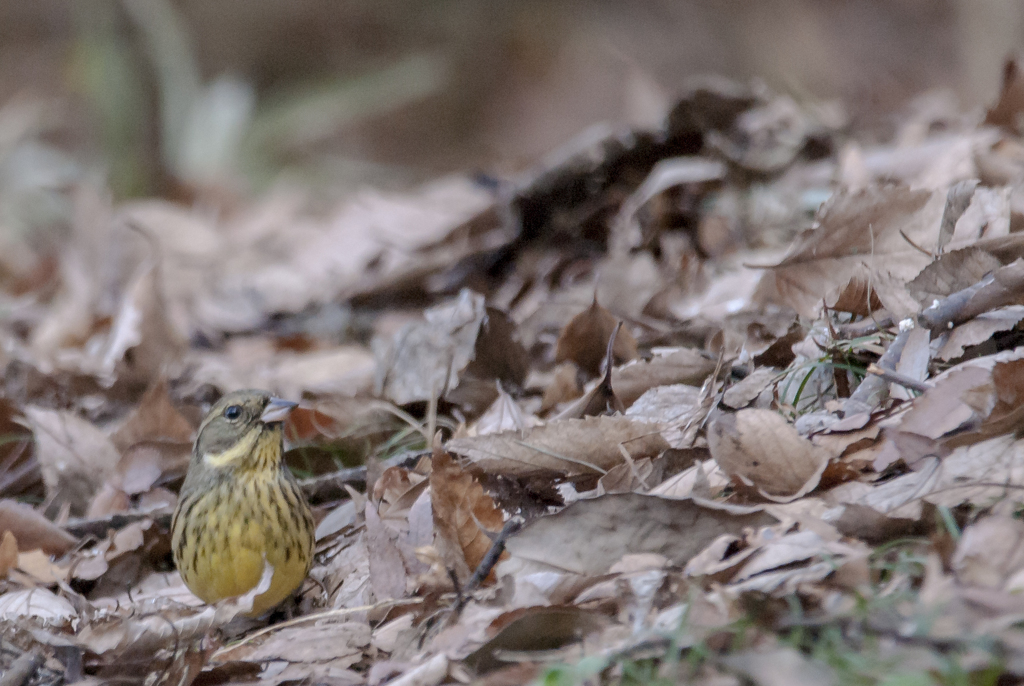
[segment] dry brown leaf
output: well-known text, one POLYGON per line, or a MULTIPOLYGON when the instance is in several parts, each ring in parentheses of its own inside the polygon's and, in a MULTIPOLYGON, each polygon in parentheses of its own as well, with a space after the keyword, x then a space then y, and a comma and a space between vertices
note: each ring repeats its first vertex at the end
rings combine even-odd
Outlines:
POLYGON ((407 518, 409 510, 422 493, 429 487, 428 476, 400 467, 388 467, 375 482, 373 486, 372 499, 379 514, 383 517, 395 519, 407 518))
POLYGON ((367 502, 365 513, 367 534, 366 543, 369 554, 370 578, 376 599, 381 600, 404 597, 409 575, 404 564, 402 552, 396 543, 397 533, 384 526, 372 502, 367 502))
POLYGON ((9 530, 4 530, 0 542, 0 579, 5 579, 11 569, 12 569, 18 564, 18 544, 15 535, 9 530))
POLYGON ((379 347, 377 353, 376 392, 399 405, 444 397, 477 413, 482 412, 497 396, 494 380, 520 386, 526 377, 526 353, 514 336, 514 326, 505 314, 485 306, 483 296, 464 289, 456 300, 424 311, 424 321, 412 323, 403 328, 386 347, 379 347))
POLYGON ((66 600, 43 588, 34 588, 7 592, 0 596, 0 619, 15 622, 29 618, 44 625, 62 626, 78 618, 78 614, 74 607, 66 600))
POLYGON ((146 392, 140 400, 138 405, 129 415, 124 422, 111 436, 111 440, 116 448, 123 452, 140 442, 158 441, 176 443, 191 443, 193 428, 191 422, 180 413, 170 400, 167 379, 161 376, 146 392))
POLYGON ((192 424, 174 406, 170 401, 166 379, 161 378, 146 391, 138 406, 111 436, 111 441, 122 454, 114 476, 97 495, 103 502, 94 499, 89 509, 90 516, 97 517, 126 508, 114 504, 115 494, 110 489, 118 490, 129 496, 149 491, 159 480, 183 476, 187 469, 191 453, 192 424))
POLYGON ((39 549, 50 555, 62 555, 79 543, 78 539, 65 531, 29 506, 10 499, 1 499, 0 504, 0 531, 10 531, 17 539, 21 552, 39 549))
POLYGON ((678 449, 692 447, 693 441, 710 407, 699 388, 682 384, 657 386, 646 392, 624 414, 638 421, 664 426, 661 435, 670 447, 678 449))
POLYGON ((907 283, 907 288, 923 307, 928 307, 935 299, 941 299, 978 282, 987 274, 1003 265, 1001 261, 990 253, 974 246, 946 253, 927 266, 912 280, 907 283))
POLYGON ((622 328, 621 322, 618 322, 607 343, 605 357, 602 366, 604 370, 603 376, 598 380, 586 394, 560 411, 553 419, 581 418, 587 416, 595 416, 625 413, 625 407, 614 391, 612 384, 612 374, 614 366, 614 346, 618 335, 622 328))
POLYGON ((699 387, 714 369, 716 362, 696 349, 686 348, 659 350, 648 362, 639 360, 613 369, 612 376, 612 386, 625 407, 629 408, 637 399, 649 390, 659 386, 679 384, 685 384, 699 387))
POLYGON ((528 661, 531 651, 539 655, 579 642, 583 637, 596 632, 606 626, 607 620, 599 614, 574 607, 534 607, 517 609, 496 618, 486 632, 491 638, 481 647, 465 658, 465 663, 480 675, 493 671, 507 664, 504 655, 513 652, 528 661))
POLYGON ((93 495, 105 481, 114 475, 120 456, 111 441, 100 429, 73 413, 30 406, 23 410, 36 441, 36 457, 40 464, 48 494, 70 504, 74 514, 84 513, 93 495))
POLYGON ((740 535, 745 528, 771 524, 775 519, 755 508, 734 508, 691 500, 676 500, 637 494, 616 494, 576 502, 556 514, 535 520, 508 541, 506 547, 512 557, 498 568, 499 575, 510 573, 520 575, 536 571, 557 571, 593 576, 606 573, 614 563, 627 554, 654 553, 662 555, 675 565, 682 565, 722 534, 740 535))
MULTIPOLYGON (((591 306, 574 317, 560 333, 556 347, 555 362, 574 361, 578 367, 592 376, 596 376, 600 374, 608 343, 620 320, 597 302, 596 297, 591 306)), ((637 341, 625 327, 619 332, 614 345, 614 359, 619 364, 635 359, 637 355, 637 341)))
POLYGON ((876 276, 884 272, 901 281, 911 280, 931 261, 930 257, 911 245, 908 240, 924 250, 934 250, 937 238, 938 226, 945 203, 944 194, 898 186, 869 187, 853 192, 838 192, 819 211, 815 227, 798 237, 785 259, 765 273, 754 297, 756 304, 772 303, 791 307, 806 316, 817 316, 824 300, 832 300, 855 276, 865 280, 877 290, 876 276))
POLYGON ((171 322, 168 316, 159 268, 153 263, 143 266, 126 291, 112 325, 108 340, 97 370, 101 376, 110 379, 116 378, 137 383, 148 383, 158 378, 167 366, 181 359, 187 345, 183 336, 171 322))
POLYGON ((832 455, 800 435, 792 425, 775 411, 745 408, 733 414, 723 414, 716 418, 708 428, 708 441, 711 454, 725 472, 741 483, 754 488, 764 495, 772 497, 790 498, 802 495, 815 487, 824 469, 832 455))
POLYGON ((551 374, 550 380, 544 388, 540 410, 542 414, 561 404, 575 400, 583 395, 584 389, 580 382, 581 374, 578 367, 572 362, 567 362, 557 365, 551 374))
POLYGON ((263 663, 271 661, 283 661, 295 664, 322 663, 337 668, 347 668, 360 661, 370 642, 370 627, 364 622, 339 622, 319 624, 311 623, 279 629, 255 641, 249 641, 217 651, 215 662, 244 661, 263 663))
POLYGON ((998 126, 1015 133, 1021 133, 1020 115, 1024 110, 1024 76, 1017 58, 1012 57, 1006 60, 1003 68, 1002 89, 997 103, 987 111, 984 123, 998 126))
POLYGON ((364 511, 366 523, 366 548, 369 554, 369 578, 377 601, 404 597, 410 590, 418 576, 426 572, 429 566, 417 558, 417 549, 430 544, 433 536, 433 527, 418 524, 423 519, 430 520, 430 498, 426 480, 417 485, 403 490, 396 488, 390 493, 395 499, 388 508, 381 508, 381 501, 368 500, 364 511), (426 517, 420 516, 425 507, 426 517))
POLYGON ((778 375, 776 371, 765 367, 761 367, 756 369, 741 380, 725 390, 722 400, 723 404, 734 409, 740 409, 747 406, 757 398, 771 385, 778 375))
POLYGON ((993 515, 981 519, 964 529, 951 562, 954 570, 962 583, 990 588, 1004 588, 1012 592, 1018 592, 1024 588, 1024 522, 1008 516, 993 515))
POLYGON ((958 326, 952 330, 936 356, 940 359, 946 361, 960 357, 965 352, 965 348, 983 343, 991 338, 996 333, 1013 329, 1024 317, 1024 305, 1011 305, 983 313, 965 323, 958 326))
POLYGON ((883 308, 877 294, 864 277, 856 276, 851 279, 845 287, 841 288, 833 304, 826 303, 830 309, 840 312, 846 312, 861 316, 869 316, 883 308))
POLYGON ((990 411, 991 407, 974 407, 977 403, 969 398, 985 399, 992 391, 992 373, 988 370, 973 365, 949 370, 935 380, 935 386, 914 400, 910 410, 905 414, 899 427, 901 431, 913 433, 933 439, 937 439, 970 423, 977 422, 990 411))
POLYGON ((623 444, 634 459, 653 457, 669 447, 659 433, 661 427, 636 421, 625 417, 604 416, 562 420, 522 432, 509 432, 484 436, 452 439, 444 446, 448 451, 468 458, 476 468, 488 473, 524 476, 543 471, 549 471, 569 475, 604 473, 624 461, 618 445, 623 444))
POLYGON ((439 551, 446 564, 446 568, 454 570, 460 579, 465 581, 479 565, 491 546, 491 539, 488 534, 497 534, 503 527, 504 517, 490 496, 486 494, 478 481, 460 468, 450 455, 440 450, 435 450, 430 477, 430 488, 435 534, 434 545, 439 551))

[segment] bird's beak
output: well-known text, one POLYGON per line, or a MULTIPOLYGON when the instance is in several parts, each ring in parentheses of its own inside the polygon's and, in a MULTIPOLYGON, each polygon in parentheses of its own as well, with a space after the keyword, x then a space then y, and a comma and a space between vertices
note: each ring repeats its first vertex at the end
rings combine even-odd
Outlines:
POLYGON ((263 423, 272 423, 283 422, 288 416, 298 405, 298 403, 276 398, 271 398, 264 410, 260 418, 263 423))

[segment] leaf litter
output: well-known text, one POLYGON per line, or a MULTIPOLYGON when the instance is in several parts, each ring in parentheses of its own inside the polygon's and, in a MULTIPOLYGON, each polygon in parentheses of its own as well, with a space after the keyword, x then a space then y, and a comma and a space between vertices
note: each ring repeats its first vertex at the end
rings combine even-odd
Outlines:
POLYGON ((405 193, 365 190, 325 210, 295 190, 277 189, 220 214, 163 199, 113 203, 105 189, 84 184, 65 198, 73 209, 63 250, 34 257, 54 266, 34 291, 3 282, 3 439, 0 448, 0 667, 34 654, 57 679, 155 683, 488 683, 636 681, 635 675, 696 683, 842 683, 853 672, 884 678, 886 664, 941 678, 1024 677, 1023 526, 1024 309, 1019 74, 1015 65, 984 124, 947 111, 943 127, 930 127, 927 106, 907 113, 902 138, 868 145, 816 106, 758 87, 716 79, 693 82, 655 131, 592 130, 498 192, 467 178, 446 178, 405 193), (315 508, 318 548, 310 577, 284 608, 257 620, 241 618, 257 591, 209 608, 190 595, 170 563, 169 520, 200 419, 220 394, 255 385, 302 402, 286 426, 288 461, 315 508))

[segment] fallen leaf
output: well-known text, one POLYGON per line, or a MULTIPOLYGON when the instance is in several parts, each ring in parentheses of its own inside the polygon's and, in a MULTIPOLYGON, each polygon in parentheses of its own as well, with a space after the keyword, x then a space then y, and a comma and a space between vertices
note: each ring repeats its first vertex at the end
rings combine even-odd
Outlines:
POLYGON ((558 513, 533 521, 506 543, 511 558, 499 566, 498 576, 510 573, 518 576, 535 570, 568 572, 581 575, 594 576, 606 573, 615 562, 627 554, 658 553, 675 565, 681 566, 717 538, 725 534, 740 535, 745 528, 771 524, 775 519, 755 508, 733 508, 692 500, 679 500, 629 493, 577 501, 558 513))
POLYGON ((488 409, 477 420, 471 432, 475 435, 483 435, 499 433, 506 431, 522 431, 526 428, 538 425, 540 421, 536 416, 524 414, 517 402, 498 383, 498 396, 488 409))
POLYGON ((1021 133, 1020 113, 1024 110, 1024 76, 1022 76, 1019 62, 1014 58, 1010 58, 1004 63, 1000 96, 996 104, 986 112, 984 123, 1001 127, 1011 132, 1021 133))
POLYGON ((641 396, 624 414, 638 421, 664 426, 661 435, 671 448, 679 449, 691 447, 698 431, 710 407, 704 400, 701 389, 696 387, 682 384, 656 386, 641 396))
POLYGON ((10 570, 16 566, 18 561, 18 545, 15 535, 9 530, 4 530, 0 542, 0 578, 6 578, 10 570))
POLYGON ((486 494, 478 481, 460 468, 450 455, 440 450, 436 450, 431 460, 430 489, 435 535, 434 544, 446 562, 446 568, 453 570, 462 581, 466 581, 483 559, 492 545, 490 536, 500 532, 504 524, 504 517, 490 496, 486 494))
MULTIPOLYGON (((561 331, 556 345, 555 362, 574 361, 578 367, 592 376, 596 376, 600 374, 608 343, 620 321, 605 308, 601 306, 595 298, 591 306, 574 317, 561 331)), ((619 364, 637 358, 637 341, 628 330, 623 329, 616 338, 613 350, 615 361, 619 364)))
POLYGON ((61 502, 69 502, 73 513, 80 514, 85 511, 93 495, 103 483, 114 475, 120 456, 111 441, 100 429, 73 413, 30 406, 23 410, 36 441, 36 456, 41 466, 45 485, 51 498, 59 497, 61 502))
POLYGON ((411 324, 403 328, 387 346, 378 348, 376 392, 399 405, 445 397, 452 402, 471 407, 481 413, 497 396, 494 380, 519 386, 526 376, 526 353, 513 336, 514 329, 506 315, 484 306, 484 297, 464 289, 456 300, 424 311, 425 321, 411 324))
POLYGON ((71 535, 29 506, 10 499, 1 499, 0 504, 0 531, 10 531, 17 540, 21 552, 39 549, 50 555, 62 555, 79 543, 78 539, 71 535))
POLYGON ((992 338, 995 333, 1010 330, 1017 326, 1024 317, 1024 305, 1013 305, 999 308, 983 313, 953 329, 938 353, 938 358, 945 361, 954 359, 963 355, 967 347, 978 345, 992 338))
POLYGON ((240 660, 263 663, 273 660, 282 660, 294 664, 315 663, 328 663, 335 667, 348 667, 360 661, 370 642, 370 627, 364 622, 338 622, 321 624, 308 623, 304 625, 280 628, 259 640, 245 642, 240 645, 227 647, 219 651, 214 658, 218 662, 240 660))
POLYGON ((1015 593, 1024 588, 1024 576, 1021 572, 1024 567, 1024 522, 1005 516, 992 515, 982 518, 964 529, 951 563, 958 578, 962 583, 992 588, 1004 588, 1009 581, 1013 586, 1006 589, 1015 593))
POLYGON ((712 456, 727 474, 769 497, 791 498, 805 494, 815 487, 831 455, 799 434, 794 427, 775 411, 745 408, 733 414, 723 414, 713 420, 708 429, 708 441, 712 456))
MULTIPOLYGON (((859 191, 836 193, 819 211, 814 228, 803 233, 794 243, 785 259, 765 273, 754 296, 755 303, 772 303, 791 307, 806 316, 816 316, 821 308, 823 299, 830 300, 856 276, 874 284, 877 274, 886 273, 904 281, 912 279, 931 261, 930 257, 911 245, 908 240, 925 250, 934 249, 945 199, 943 194, 897 186, 868 187, 859 191)), ((878 295, 884 303, 883 292, 878 295)))
POLYGON ((78 614, 72 605, 66 600, 43 588, 10 591, 0 596, 0 619, 13 622, 17 622, 29 617, 45 626, 62 626, 78 618, 78 614))
POLYGON ((634 459, 655 456, 668 446, 659 433, 660 427, 623 417, 604 416, 555 421, 523 432, 508 432, 483 436, 452 439, 444 445, 448 451, 468 458, 474 467, 488 473, 523 476, 542 471, 550 471, 566 475, 604 473, 624 460, 618 447, 622 443, 634 459))
POLYGON ((285 398, 300 398, 305 394, 333 394, 344 397, 366 394, 372 389, 375 361, 371 352, 362 346, 351 345, 301 352, 279 350, 263 337, 253 339, 237 337, 230 340, 223 351, 191 352, 189 359, 196 364, 191 373, 192 383, 210 383, 225 392, 241 388, 266 388, 285 398))
POLYGON ((977 247, 972 246, 943 254, 925 268, 907 284, 907 289, 924 308, 930 306, 934 300, 941 299, 981 281, 985 275, 1002 266, 1001 261, 990 253, 977 247))
POLYGON ((98 369, 101 375, 109 379, 116 378, 133 382, 147 384, 157 378, 167 365, 179 361, 186 347, 185 339, 168 318, 159 267, 152 263, 141 267, 140 272, 126 290, 112 326, 98 369))
POLYGON ((728 387, 723 394, 722 403, 734 409, 740 409, 747 406, 765 391, 780 374, 769 368, 761 367, 756 369, 738 382, 728 387))
POLYGON ((579 641, 585 636, 600 630, 606 625, 605 619, 598 614, 572 607, 549 608, 536 607, 514 610, 493 620, 491 633, 495 634, 484 645, 465 658, 465 663, 479 675, 486 674, 506 664, 501 655, 513 651, 524 659, 529 659, 529 653, 535 651, 540 655, 579 641))
POLYGON ((651 359, 647 361, 638 360, 615 368, 612 373, 612 385, 623 404, 627 408, 648 390, 659 386, 681 384, 700 386, 715 369, 715 360, 705 355, 699 350, 688 348, 673 348, 669 349, 655 350, 651 359))

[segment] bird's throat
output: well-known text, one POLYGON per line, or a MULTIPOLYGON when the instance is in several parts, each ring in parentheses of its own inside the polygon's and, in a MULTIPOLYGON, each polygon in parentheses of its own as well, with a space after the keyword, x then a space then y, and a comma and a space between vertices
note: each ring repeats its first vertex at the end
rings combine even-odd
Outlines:
POLYGON ((277 468, 280 463, 282 448, 281 431, 279 427, 263 425, 253 428, 231 447, 221 452, 208 452, 203 455, 204 464, 214 468, 231 467, 256 470, 277 468))

